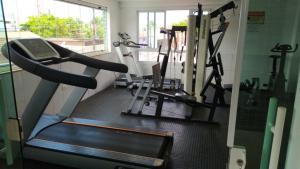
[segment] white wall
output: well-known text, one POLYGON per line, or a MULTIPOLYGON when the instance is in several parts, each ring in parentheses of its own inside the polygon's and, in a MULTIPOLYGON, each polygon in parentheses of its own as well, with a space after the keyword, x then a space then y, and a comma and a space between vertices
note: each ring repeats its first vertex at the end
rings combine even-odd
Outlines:
MULTIPOLYGON (((280 43, 284 43, 291 44, 294 48, 295 44, 299 43, 300 13, 300 1, 296 0, 288 0, 288 2, 285 7, 285 13, 284 26, 282 30, 282 42, 280 43)), ((290 92, 295 93, 297 86, 298 78, 297 80, 298 75, 299 65, 299 58, 300 60, 299 53, 300 55, 299 49, 296 53, 290 54, 286 57, 286 61, 285 70, 287 82, 286 86, 287 92, 290 92)))
MULTIPOLYGON (((167 0, 161 1, 157 0, 153 2, 145 1, 138 1, 124 0, 120 2, 120 16, 121 26, 120 30, 123 32, 126 32, 130 34, 134 40, 137 40, 138 27, 137 23, 138 17, 137 12, 140 10, 167 10, 190 9, 197 9, 198 1, 192 0, 167 0)), ((223 83, 225 84, 233 82, 234 66, 235 60, 234 51, 237 35, 236 33, 238 29, 239 15, 238 9, 237 9, 234 16, 231 11, 227 12, 228 15, 233 15, 228 20, 230 24, 220 50, 223 59, 224 65, 225 75, 223 78, 223 83)), ((205 10, 213 10, 218 8, 224 4, 228 2, 228 0, 209 0, 205 1, 201 1, 205 10)), ((143 67, 145 74, 151 74, 151 66, 154 62, 142 62, 143 67)), ((181 65, 178 63, 176 72, 178 72, 177 78, 180 78, 181 65)), ((167 73, 167 78, 171 74, 167 73)), ((168 66, 169 68, 172 66, 168 66)), ((166 72, 170 72, 169 70, 166 72)))
MULTIPOLYGON (((293 117, 292 121, 290 134, 289 139, 288 152, 287 152, 285 169, 290 169, 299 168, 300 164, 299 158, 300 154, 300 108, 299 104, 300 100, 300 80, 299 57, 300 53, 298 49, 298 52, 294 54, 294 57, 292 58, 287 59, 290 70, 290 76, 287 78, 290 79, 293 77, 293 81, 296 81, 296 84, 292 84, 287 87, 290 87, 291 89, 288 88, 288 91, 292 89, 293 90, 294 85, 297 85, 296 96, 294 103, 293 117), (295 77, 298 76, 298 78, 295 77)), ((293 13, 294 14, 289 16, 294 18, 296 22, 294 26, 296 26, 296 28, 294 28, 291 40, 292 43, 299 43, 300 41, 300 24, 299 20, 300 16, 300 3, 299 1, 295 3, 291 3, 289 9, 296 9, 296 12, 292 10, 289 10, 291 15, 292 11, 293 13)), ((290 0, 295 2, 297 0, 290 0)))
MULTIPOLYGON (((297 43, 295 38, 298 32, 297 28, 299 20, 299 14, 296 13, 299 5, 299 1, 297 0, 282 1, 264 0, 251 0, 250 5, 250 11, 264 11, 266 15, 265 23, 260 25, 252 24, 248 24, 248 28, 246 38, 246 45, 243 62, 243 70, 241 74, 241 81, 255 77, 259 77, 261 86, 262 88, 263 84, 268 84, 269 82, 270 73, 272 69, 272 61, 269 56, 275 53, 269 52, 277 43, 286 44, 290 44, 293 46, 297 43)), ((287 91, 294 93, 296 88, 297 83, 298 71, 298 67, 299 57, 295 54, 290 54, 286 57, 285 72, 287 80, 287 91)))
POLYGON ((300 164, 299 158, 300 154, 300 130, 300 107, 298 103, 300 102, 300 85, 299 87, 300 81, 300 77, 298 77, 298 84, 295 101, 294 109, 293 114, 293 118, 291 126, 291 130, 289 138, 289 143, 287 156, 285 168, 288 169, 294 169, 299 168, 300 164))
MULTIPOLYGON (((17 105, 18 110, 19 114, 22 114, 34 91, 40 80, 40 78, 29 73, 25 71, 21 70, 22 71, 15 71, 13 74, 16 93, 17 105)), ((85 0, 88 2, 108 7, 109 26, 108 30, 110 31, 110 38, 112 42, 118 39, 117 34, 119 31, 120 22, 119 21, 119 3, 114 0, 85 0)), ((48 113, 52 114, 58 111, 66 100, 67 99, 72 88, 71 86, 61 85, 52 100, 46 111, 48 113)), ((98 84, 97 89, 93 90, 88 90, 84 98, 86 98, 98 92, 112 84, 116 77, 115 73, 106 71, 101 71, 97 77, 98 84)), ((74 63, 66 63, 54 66, 56 68, 61 70, 70 72, 75 73, 80 73, 84 70, 84 66, 74 63)), ((111 53, 103 54, 99 54, 93 57, 103 60, 109 61, 118 62, 115 51, 113 49, 111 53)))

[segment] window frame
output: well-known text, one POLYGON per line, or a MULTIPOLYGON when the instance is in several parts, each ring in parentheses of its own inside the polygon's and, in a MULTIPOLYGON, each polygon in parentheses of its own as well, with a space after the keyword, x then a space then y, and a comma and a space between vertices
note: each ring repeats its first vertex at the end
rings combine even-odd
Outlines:
MULTIPOLYGON (((90 8, 92 12, 92 20, 95 20, 96 17, 102 15, 96 15, 101 11, 102 14, 103 12, 103 17, 102 17, 105 23, 105 32, 103 38, 103 43, 98 44, 94 44, 94 43, 90 46, 92 50, 75 50, 71 48, 70 50, 72 50, 81 54, 84 54, 91 57, 100 55, 104 55, 110 53, 111 53, 111 49, 110 42, 111 41, 109 28, 110 28, 109 8, 105 6, 79 0, 52 0, 50 1, 65 3, 71 5, 76 5, 81 8, 82 7, 90 8), (100 49, 97 45, 104 45, 100 49)), ((94 41, 98 39, 96 33, 93 33, 89 40, 94 41)), ((56 41, 54 40, 60 37, 53 37, 45 38, 41 36, 41 38, 52 41, 56 41)), ((95 25, 94 22, 92 24, 91 31, 94 32, 95 25)), ((25 38, 21 36, 17 37, 7 37, 10 38, 25 38)), ((50 13, 56 16, 55 12, 51 11, 50 13)), ((78 47, 80 47, 84 48, 84 44, 78 47)), ((32 16, 37 16, 40 14, 35 14, 32 16)), ((17 14, 17 17, 21 15, 17 14)), ((75 16, 74 19, 78 19, 75 16)), ((10 32, 9 31, 8 28, 6 31, 10 32)), ((18 12, 13 12, 16 13, 18 12)), ((21 24, 23 23, 18 23, 21 24)))
MULTIPOLYGON (((94 10, 103 10, 105 13, 105 18, 106 28, 104 40, 104 45, 105 50, 96 50, 88 52, 79 52, 89 57, 91 57, 104 56, 111 53, 111 38, 110 33, 111 35, 110 28, 110 18, 109 9, 108 7, 92 3, 86 2, 79 0, 52 0, 55 1, 64 2, 66 3, 78 5, 80 6, 92 8, 94 10)), ((13 63, 11 63, 7 60, 7 62, 4 62, 0 64, 0 67, 6 67, 10 65, 11 64, 12 69, 12 72, 22 71, 23 69, 20 68, 13 63)), ((7 33, 6 24, 4 30, 6 32, 5 35, 8 36, 7 33)), ((3 11, 3 17, 5 14, 3 9, 3 11)), ((5 18, 2 22, 6 22, 5 18)), ((95 39, 95 35, 93 38, 95 39)), ((6 72, 2 72, 0 73, 4 73, 6 72)))
MULTIPOLYGON (((79 5, 84 7, 88 7, 93 9, 93 14, 95 13, 94 9, 99 10, 103 10, 105 13, 106 28, 104 42, 104 46, 105 50, 96 50, 88 52, 83 52, 80 54, 84 54, 91 57, 100 55, 104 55, 110 53, 111 53, 111 48, 109 44, 111 43, 110 40, 109 36, 110 32, 109 30, 110 26, 109 27, 110 22, 108 12, 109 12, 108 7, 101 5, 80 0, 52 0, 54 1, 58 1, 67 3, 72 4, 79 5)), ((95 34, 93 38, 94 40, 95 38, 95 34)), ((95 48, 95 46, 92 47, 95 48)), ((94 16, 95 18, 95 15, 94 16)))
MULTIPOLYGON (((137 13, 137 40, 139 43, 139 36, 140 20, 140 15, 138 14, 143 13, 147 13, 147 26, 148 24, 147 29, 147 44, 149 44, 149 23, 148 25, 149 21, 149 13, 153 12, 154 14, 154 29, 155 31, 156 25, 156 13, 164 13, 164 27, 166 27, 166 11, 168 10, 138 10, 137 13)), ((156 48, 154 43, 154 46, 155 47, 151 47, 143 48, 143 51, 156 51, 154 50, 158 48, 158 45, 156 48)), ((154 30, 155 34, 154 32, 154 41, 156 38, 156 33, 154 30)))
MULTIPOLYGON (((140 19, 140 13, 147 13, 147 24, 148 22, 149 23, 149 14, 150 12, 154 12, 155 24, 154 28, 155 26, 156 28, 156 13, 162 12, 163 14, 164 12, 164 27, 168 26, 167 25, 167 11, 180 10, 184 10, 189 11, 189 15, 190 14, 196 9, 167 9, 157 10, 153 9, 155 10, 137 10, 137 14, 136 12, 137 18, 137 41, 139 44, 139 39, 140 39, 139 35, 140 19)), ((149 46, 145 48, 141 48, 137 51, 136 51, 139 57, 139 52, 158 52, 158 48, 160 47, 154 45, 154 47, 149 47, 149 46)), ((147 44, 149 44, 149 24, 148 25, 147 30, 147 44)), ((156 32, 155 30, 154 39, 156 38, 156 32)), ((146 62, 153 62, 150 60, 148 61, 143 61, 146 62)), ((163 36, 166 38, 166 35, 163 36)), ((140 57, 137 58, 140 60, 140 57)), ((183 51, 186 52, 186 50, 183 51)))
MULTIPOLYGON (((164 12, 164 27, 166 27, 167 23, 167 11, 183 10, 188 11, 189 11, 189 15, 190 14, 197 10, 195 9, 165 9, 161 10, 137 10, 137 14, 136 12, 137 18, 137 40, 139 43, 139 36, 140 16, 139 14, 142 13, 147 13, 147 23, 150 23, 149 22, 149 14, 150 12, 154 12, 155 24, 155 28, 156 26, 156 13, 162 12, 163 14, 164 12)), ((151 47, 143 48, 142 51, 155 51, 153 50, 158 49, 158 46, 154 47, 151 47)), ((149 44, 149 24, 148 24, 147 33, 148 38, 147 39, 147 44, 149 44)), ((156 37, 156 32, 154 35, 154 40, 156 37)))
POLYGON ((59 1, 72 4, 79 5, 92 8, 97 9, 103 9, 107 10, 107 7, 100 5, 88 2, 87 2, 80 0, 53 0, 55 1, 59 1))

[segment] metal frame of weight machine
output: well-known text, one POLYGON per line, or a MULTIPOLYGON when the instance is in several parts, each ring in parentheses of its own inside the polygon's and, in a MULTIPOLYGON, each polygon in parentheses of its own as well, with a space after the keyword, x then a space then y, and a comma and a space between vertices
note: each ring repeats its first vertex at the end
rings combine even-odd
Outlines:
MULTIPOLYGON (((224 74, 223 67, 221 59, 221 55, 218 51, 227 29, 229 24, 225 22, 225 18, 223 14, 227 10, 235 8, 234 2, 230 2, 213 12, 205 18, 214 18, 220 15, 220 19, 221 25, 217 31, 212 32, 208 26, 207 46, 210 55, 208 64, 204 64, 204 69, 207 67, 212 67, 213 70, 205 83, 203 77, 203 87, 199 95, 203 98, 203 102, 198 102, 197 99, 192 99, 192 96, 182 97, 166 93, 165 93, 161 87, 156 90, 149 88, 148 87, 142 97, 143 98, 139 106, 137 113, 134 113, 133 110, 135 104, 140 97, 140 93, 142 89, 142 86, 140 86, 136 93, 127 110, 121 113, 127 115, 158 118, 167 119, 173 119, 194 121, 207 122, 212 123, 214 116, 216 107, 219 105, 226 105, 224 97, 225 90, 222 86, 222 80, 221 76, 224 74), (177 101, 182 102, 190 106, 195 107, 203 107, 209 109, 209 116, 207 120, 203 121, 204 120, 192 119, 193 113, 183 118, 171 117, 166 116, 162 116, 162 110, 164 102, 166 98, 177 101), (151 94, 157 95, 157 104, 155 114, 144 114, 143 109, 144 105, 147 105, 147 97, 151 94), (206 100, 206 96, 205 94, 209 86, 212 86, 215 90, 212 103, 208 103, 206 100), (218 39, 214 45, 212 36, 216 34, 220 34, 218 39), (215 83, 212 83, 214 79, 215 83)), ((161 79, 163 80, 165 74, 173 40, 175 35, 176 29, 171 30, 169 41, 168 50, 166 54, 159 53, 164 56, 161 69, 161 79)), ((197 23, 196 23, 199 33, 204 30, 199 29, 201 24, 209 24, 206 22, 201 22, 205 17, 201 16, 202 12, 198 12, 197 23)), ((198 49, 202 49, 198 43, 196 48, 197 52, 193 52, 198 54, 198 49)), ((203 6, 199 5, 199 11, 202 11, 202 7, 203 6)), ((202 25, 202 28, 206 27, 202 25)))

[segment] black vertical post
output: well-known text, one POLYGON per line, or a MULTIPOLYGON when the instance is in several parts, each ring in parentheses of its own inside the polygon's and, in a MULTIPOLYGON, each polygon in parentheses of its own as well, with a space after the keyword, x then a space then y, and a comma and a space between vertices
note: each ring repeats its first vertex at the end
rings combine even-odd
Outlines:
MULTIPOLYGON (((219 71, 218 66, 217 58, 212 56, 215 50, 214 44, 213 42, 212 33, 210 29, 209 36, 209 40, 208 44, 210 55, 210 63, 208 64, 212 65, 214 73, 215 85, 215 92, 214 97, 216 97, 216 101, 216 102, 220 101, 218 102, 222 105, 226 105, 224 96, 225 92, 222 86, 222 79, 219 71)), ((215 99, 212 100, 214 100, 213 102, 215 101, 215 99)), ((224 30, 221 31, 224 32, 224 30)), ((203 92, 202 94, 204 94, 203 92)))
MULTIPOLYGON (((167 53, 164 55, 162 64, 161 69, 161 82, 160 86, 158 90, 161 92, 163 89, 164 82, 167 69, 168 62, 170 53, 171 52, 172 44, 173 40, 175 36, 175 32, 176 31, 172 30, 171 31, 167 33, 171 35, 170 36, 168 47, 167 53)), ((162 116, 161 115, 164 101, 164 96, 162 95, 158 95, 158 100, 156 108, 155 116, 158 117, 162 116)))

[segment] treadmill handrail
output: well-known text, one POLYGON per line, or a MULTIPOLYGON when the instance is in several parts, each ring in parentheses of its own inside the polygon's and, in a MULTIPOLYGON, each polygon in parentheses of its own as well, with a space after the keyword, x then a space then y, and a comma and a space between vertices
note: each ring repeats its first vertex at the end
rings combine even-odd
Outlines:
POLYGON ((88 57, 86 57, 82 55, 77 54, 72 56, 70 61, 86 65, 87 66, 92 67, 98 69, 110 71, 122 73, 127 73, 128 71, 128 67, 126 65, 122 64, 105 61, 100 60, 88 57))
POLYGON ((15 50, 15 47, 13 47, 13 43, 12 41, 7 44, 5 44, 2 48, 2 53, 6 58, 10 58, 11 61, 18 66, 25 70, 42 78, 43 79, 58 83, 62 83, 75 86, 93 89, 95 89, 97 85, 97 83, 96 79, 87 76, 74 74, 61 71, 53 69, 44 65, 39 62, 30 59, 25 57, 15 50), (7 45, 9 45, 9 53, 8 55, 7 45))
POLYGON ((128 67, 127 66, 123 64, 106 61, 100 60, 93 58, 77 53, 74 52, 68 49, 62 47, 52 42, 48 41, 47 41, 52 47, 60 53, 60 55, 62 58, 69 57, 71 57, 67 60, 70 61, 78 63, 91 67, 98 69, 116 72, 123 73, 127 73, 128 69, 128 67))
POLYGON ((69 61, 78 63, 97 69, 101 69, 110 71, 126 73, 128 71, 128 67, 122 64, 105 61, 99 60, 85 56, 81 54, 76 53, 68 49, 62 47, 52 42, 47 41, 59 54, 60 58, 54 58, 51 60, 45 62, 43 61, 37 61, 29 58, 22 50, 13 40, 2 46, 2 52, 5 57, 8 58, 18 66, 25 70, 38 76, 43 79, 58 83, 61 83, 84 88, 95 89, 97 86, 97 80, 93 77, 60 71, 47 66, 45 65, 60 63, 69 61))
POLYGON ((101 159, 123 163, 130 165, 139 166, 149 168, 149 167, 154 168, 161 168, 166 162, 166 161, 162 156, 161 158, 157 157, 158 158, 144 156, 140 155, 131 154, 115 151, 90 147, 86 147, 78 145, 52 141, 39 139, 36 138, 32 140, 25 143, 28 151, 28 148, 33 149, 38 148, 42 150, 52 151, 58 153, 68 154, 72 154, 78 156, 84 156, 88 158, 92 158, 101 159), (79 151, 81 154, 75 151, 81 150, 83 151, 79 151), (64 150, 67 149, 64 147, 68 147, 68 151, 64 150), (100 154, 102 156, 100 156, 96 154, 100 154), (80 155, 83 154, 85 155, 80 155))

